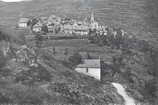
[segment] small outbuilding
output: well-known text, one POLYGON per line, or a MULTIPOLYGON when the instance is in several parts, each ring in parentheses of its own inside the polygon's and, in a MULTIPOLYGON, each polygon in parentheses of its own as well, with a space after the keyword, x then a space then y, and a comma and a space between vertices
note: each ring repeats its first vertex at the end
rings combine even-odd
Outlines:
POLYGON ((101 80, 101 63, 100 59, 84 59, 82 64, 77 65, 77 67, 75 69, 77 72, 82 73, 89 76, 94 77, 96 79, 101 80))
POLYGON ((30 20, 29 18, 20 18, 19 22, 18 23, 18 27, 21 28, 27 28, 28 26, 28 24, 30 20))

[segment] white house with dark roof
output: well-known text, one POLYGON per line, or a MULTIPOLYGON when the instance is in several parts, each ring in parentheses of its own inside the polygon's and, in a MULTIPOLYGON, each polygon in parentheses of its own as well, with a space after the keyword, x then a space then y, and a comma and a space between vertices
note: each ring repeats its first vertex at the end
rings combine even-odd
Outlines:
POLYGON ((101 63, 100 59, 84 59, 82 64, 77 65, 77 67, 75 69, 77 72, 82 73, 89 76, 94 77, 96 79, 101 80, 101 65, 100 61, 101 63))
POLYGON ((35 24, 32 28, 33 33, 34 32, 38 32, 37 33, 42 31, 42 28, 43 24, 41 20, 35 24))
POLYGON ((20 18, 19 22, 18 23, 18 27, 21 28, 27 28, 28 26, 29 20, 30 22, 29 18, 20 18))

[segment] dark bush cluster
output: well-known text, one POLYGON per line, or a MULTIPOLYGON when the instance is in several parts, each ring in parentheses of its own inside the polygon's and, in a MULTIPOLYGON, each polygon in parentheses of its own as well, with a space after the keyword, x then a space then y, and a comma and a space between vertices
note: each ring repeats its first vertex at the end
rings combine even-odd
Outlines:
POLYGON ((20 82, 24 84, 31 85, 32 85, 37 82, 47 82, 51 81, 51 73, 50 75, 49 71, 46 70, 42 67, 38 67, 40 68, 32 68, 26 71, 22 71, 16 74, 16 79, 15 80, 16 82, 20 82))
POLYGON ((80 54, 76 52, 77 53, 75 53, 71 56, 69 57, 69 61, 73 67, 74 66, 75 66, 81 63, 82 63, 82 58, 80 54))
POLYGON ((43 102, 49 99, 49 95, 41 89, 37 87, 31 87, 31 88, 26 86, 14 83, 8 83, 4 81, 2 82, 5 82, 5 86, 3 83, 3 88, 1 85, 0 90, 0 104, 17 104, 21 105, 25 104, 30 105, 41 105, 45 103, 43 102))
POLYGON ((78 88, 74 88, 73 86, 69 85, 66 83, 54 83, 52 89, 54 92, 58 93, 62 96, 66 98, 69 102, 70 103, 74 104, 78 104, 81 102, 79 101, 81 96, 80 92, 78 88))

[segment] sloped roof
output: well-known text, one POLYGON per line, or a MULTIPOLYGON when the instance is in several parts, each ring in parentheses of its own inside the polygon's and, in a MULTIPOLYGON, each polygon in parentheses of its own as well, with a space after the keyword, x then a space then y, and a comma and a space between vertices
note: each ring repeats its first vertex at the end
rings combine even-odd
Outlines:
POLYGON ((82 64, 77 65, 77 68, 88 68, 86 67, 91 68, 100 68, 100 59, 85 59, 82 64))
POLYGON ((19 22, 22 23, 27 23, 29 20, 29 18, 20 18, 19 22))

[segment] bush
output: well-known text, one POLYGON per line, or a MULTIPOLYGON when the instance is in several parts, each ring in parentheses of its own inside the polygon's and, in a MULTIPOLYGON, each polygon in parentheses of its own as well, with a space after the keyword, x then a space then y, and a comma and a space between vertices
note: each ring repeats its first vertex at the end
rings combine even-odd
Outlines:
POLYGON ((14 101, 12 100, 8 97, 1 93, 0 94, 0 104, 12 103, 14 101))
POLYGON ((67 67, 71 69, 74 67, 71 65, 72 64, 66 61, 62 61, 62 64, 67 67))
POLYGON ((51 75, 48 71, 41 67, 37 68, 31 68, 30 70, 26 71, 22 71, 16 75, 16 77, 15 81, 18 82, 22 82, 23 84, 32 85, 36 82, 44 82, 45 81, 49 82, 51 79, 51 75))
POLYGON ((81 55, 78 53, 74 53, 73 55, 69 57, 69 60, 73 67, 74 66, 75 66, 81 63, 82 61, 81 55))
POLYGON ((9 41, 10 39, 10 38, 6 33, 1 30, 0 31, 0 41, 5 40, 5 41, 9 41))
POLYGON ((46 100, 48 97, 48 95, 43 91, 39 89, 33 88, 31 89, 29 89, 25 90, 22 94, 24 95, 21 97, 22 98, 18 100, 18 103, 21 104, 27 104, 38 105, 42 105, 45 99, 46 100))
POLYGON ((80 102, 80 98, 81 96, 78 88, 74 87, 71 85, 69 85, 65 83, 55 83, 54 85, 53 83, 52 91, 53 91, 60 94, 62 96, 66 98, 68 102, 68 103, 75 104, 79 104, 80 102))
POLYGON ((152 102, 156 101, 154 100, 157 99, 157 95, 156 94, 157 90, 157 86, 156 81, 154 78, 153 80, 151 80, 145 83, 145 86, 143 90, 142 91, 143 96, 144 94, 145 99, 151 101, 152 102))
POLYGON ((6 64, 6 59, 3 54, 1 50, 0 53, 0 68, 4 67, 6 64))

